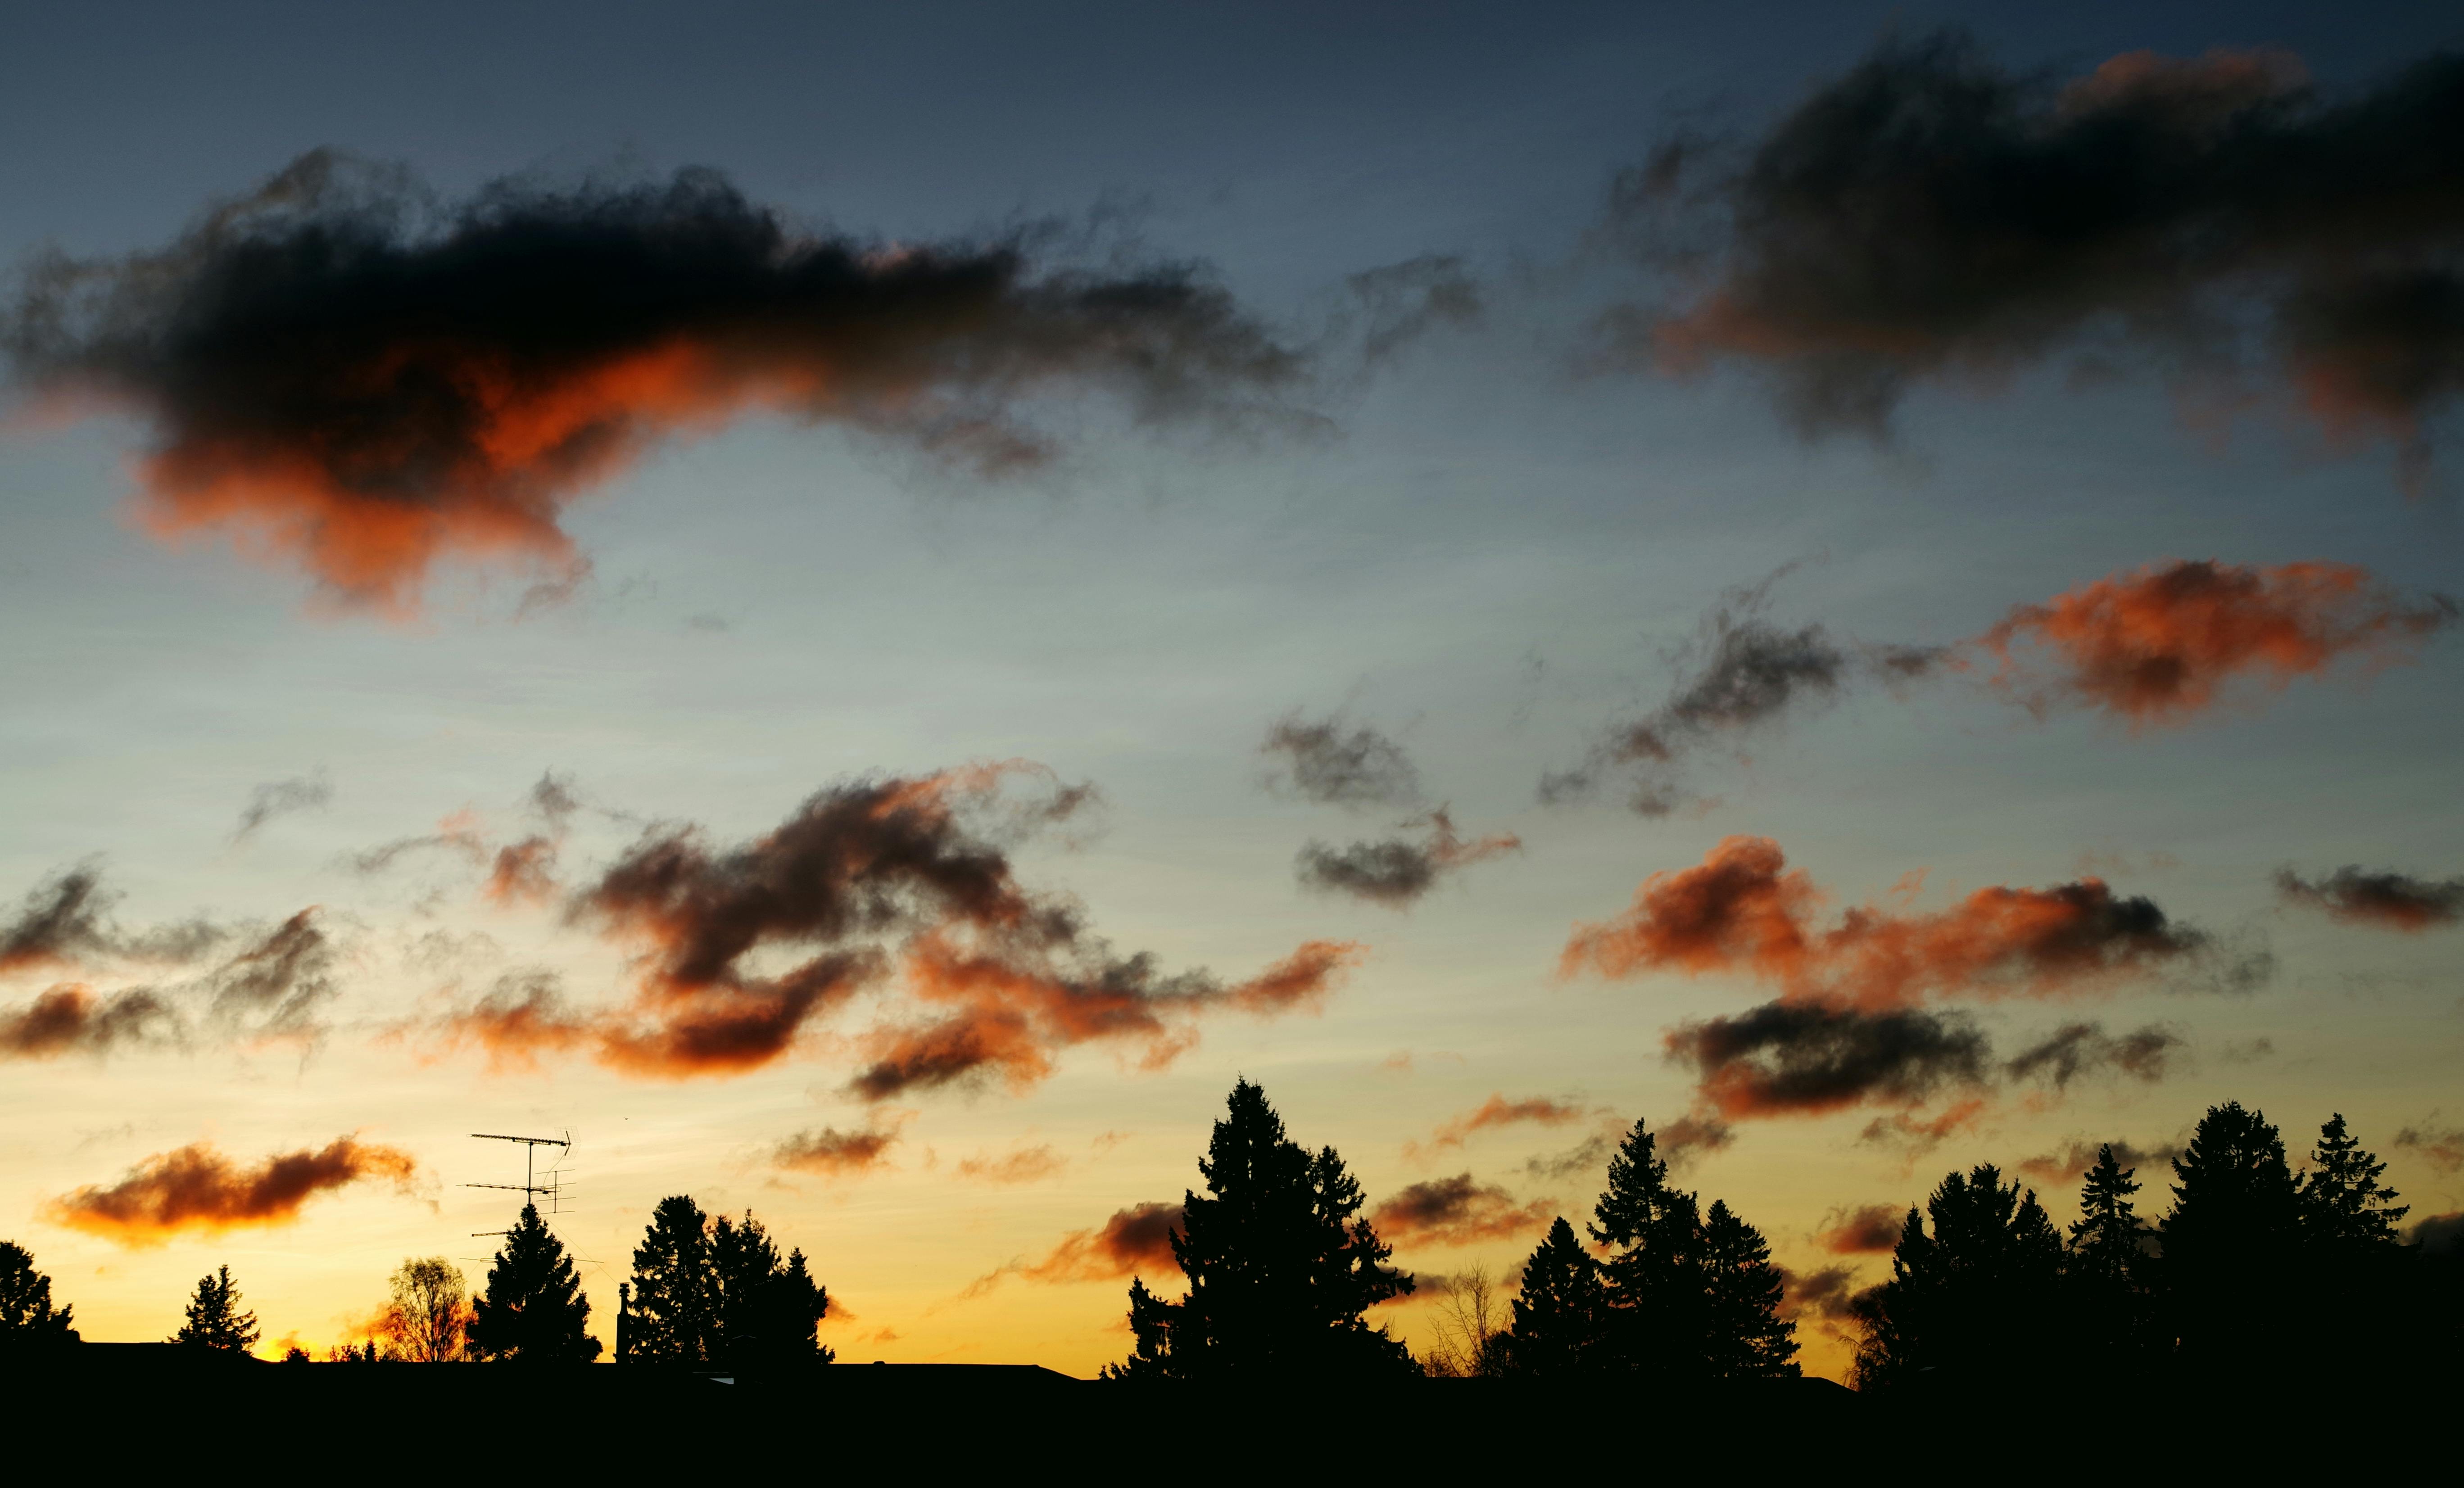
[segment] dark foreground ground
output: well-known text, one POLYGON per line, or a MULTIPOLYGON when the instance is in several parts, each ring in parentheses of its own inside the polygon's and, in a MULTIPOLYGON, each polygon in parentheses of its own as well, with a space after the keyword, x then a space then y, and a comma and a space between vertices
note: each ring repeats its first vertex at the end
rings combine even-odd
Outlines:
POLYGON ((389 1481, 522 1474, 547 1481, 636 1481, 675 1473, 845 1476, 907 1482, 1121 1479, 1357 1481, 1437 1473, 1512 1482, 1902 1480, 2053 1481, 2161 1469, 2273 1481, 2334 1477, 2332 1446, 2356 1425, 2392 1453, 2414 1437, 2450 1463, 2459 1402, 2452 1390, 2380 1389, 2357 1399, 2302 1380, 2240 1381, 2194 1399, 2096 1390, 2002 1394, 1986 1386, 1881 1400, 1817 1380, 1751 1383, 1703 1390, 1550 1390, 1501 1382, 1427 1380, 1377 1388, 1309 1385, 1226 1390, 1104 1385, 1024 1365, 846 1365, 734 1380, 648 1368, 264 1364, 150 1345, 91 1345, 0 1362, 0 1413, 29 1483, 165 1473, 389 1481))

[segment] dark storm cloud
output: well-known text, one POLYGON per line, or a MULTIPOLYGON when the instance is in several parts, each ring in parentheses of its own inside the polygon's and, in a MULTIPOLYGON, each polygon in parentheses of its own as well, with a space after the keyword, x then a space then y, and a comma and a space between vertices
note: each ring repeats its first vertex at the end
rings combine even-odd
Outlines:
POLYGON ((1070 816, 1093 798, 1087 786, 1064 786, 1042 768, 1012 761, 914 777, 864 778, 820 791, 773 831, 748 842, 722 847, 690 825, 655 824, 571 900, 571 915, 646 952, 634 998, 625 1008, 578 1013, 553 985, 503 987, 435 1026, 444 1043, 474 1042, 497 1062, 520 1062, 533 1050, 589 1046, 605 1064, 655 1079, 740 1073, 782 1059, 805 1032, 869 989, 895 990, 888 1018, 856 1039, 867 1060, 849 1088, 873 1101, 914 1089, 998 1080, 1019 1089, 1048 1075, 1059 1050, 1092 1040, 1141 1044, 1148 1064, 1162 1065, 1195 1040, 1194 1019, 1220 1009, 1267 1016, 1317 1004, 1359 952, 1352 945, 1313 940, 1248 980, 1228 984, 1199 971, 1166 974, 1150 954, 1116 955, 1068 901, 1020 885, 1005 843, 1070 816), (1005 790, 1024 778, 1043 790, 1005 790))
POLYGON ((2317 907, 2339 921, 2414 932, 2464 921, 2464 877, 2437 880, 2414 876, 2392 870, 2368 870, 2350 864, 2322 878, 2307 881, 2289 868, 2279 871, 2275 882, 2287 901, 2317 907))
POLYGON ((48 260, 32 271, 5 330, 21 378, 39 389, 129 405, 153 423, 154 443, 142 467, 146 523, 164 536, 217 530, 303 568, 336 600, 402 613, 415 607, 432 568, 450 558, 517 558, 569 582, 583 565, 561 521, 564 505, 652 449, 753 411, 842 425, 993 472, 1044 462, 1051 448, 1016 411, 1025 399, 1089 391, 1113 395, 1140 424, 1291 418, 1275 395, 1300 379, 1303 362, 1191 265, 1073 271, 1039 261, 1055 233, 896 246, 797 228, 708 169, 631 186, 496 181, 461 203, 440 204, 404 174, 319 151, 303 156, 250 196, 211 208, 170 247, 112 261, 48 260))
POLYGON ((1704 615, 1695 636, 1676 655, 1680 672, 1668 697, 1651 712, 1612 725, 1580 766, 1544 776, 1538 795, 1548 804, 1585 799, 1613 781, 1624 784, 1630 808, 1645 816, 1664 816, 1688 799, 1681 779, 1684 766, 1704 753, 1733 748, 1756 733, 1836 700, 1859 681, 1898 681, 1926 674, 1947 653, 1939 649, 1907 646, 1874 647, 1840 642, 1819 623, 1790 628, 1767 619, 1771 590, 1794 565, 1753 584, 1729 590, 1704 615))
POLYGON ((275 818, 298 812, 320 809, 330 804, 334 796, 331 781, 322 773, 265 783, 255 786, 233 834, 233 842, 245 841, 275 818))
POLYGON ((2389 433, 2418 457, 2424 420, 2464 387, 2464 56, 2435 54, 2348 98, 2321 97, 2293 55, 2216 50, 2190 61, 2129 53, 2064 84, 2003 70, 1958 33, 1894 41, 1820 88, 1761 138, 1728 178, 1701 186, 1714 151, 1668 152, 1621 186, 1620 218, 1638 251, 1694 278, 1701 288, 1682 306, 1617 311, 1605 322, 1621 354, 1677 372, 1735 361, 1769 370, 1790 421, 1809 435, 1841 428, 1881 433, 1908 388, 1927 380, 1990 386, 2012 371, 2070 352, 2144 356, 2183 377, 2256 364, 2272 368, 2331 433, 2389 433), (1692 218, 1683 203, 1711 208, 1712 224, 1692 218))
POLYGON ((2149 1024, 2117 1038, 2106 1034, 2100 1023, 2074 1021, 2013 1057, 2003 1067, 2011 1079, 2039 1079, 2065 1089, 2075 1078, 2109 1068, 2145 1083, 2163 1080, 2172 1056, 2187 1045, 2181 1035, 2161 1025, 2149 1024))
POLYGON ((1295 873, 1304 887, 1343 894, 1397 909, 1408 908, 1436 886, 1441 877, 1483 860, 1522 849, 1519 837, 1507 832, 1469 842, 1459 837, 1446 808, 1440 808, 1403 826, 1424 828, 1421 840, 1401 837, 1351 842, 1339 849, 1315 840, 1306 843, 1296 858, 1295 873))
POLYGON ((1964 1016, 1904 1009, 1875 1013, 1813 1004, 1772 1002, 1739 1016, 1682 1024, 1664 1037, 1670 1055, 1696 1067, 1703 1098, 1723 1116, 1736 1118, 1830 1112, 1871 1101, 1914 1104, 1947 1085, 1981 1086, 1991 1050, 1986 1037, 1964 1016))
POLYGON ((1401 746, 1370 726, 1349 727, 1338 714, 1312 721, 1295 712, 1276 722, 1268 730, 1260 751, 1270 758, 1268 785, 1311 801, 1351 806, 1409 806, 1420 800, 1421 788, 1417 769, 1401 746))

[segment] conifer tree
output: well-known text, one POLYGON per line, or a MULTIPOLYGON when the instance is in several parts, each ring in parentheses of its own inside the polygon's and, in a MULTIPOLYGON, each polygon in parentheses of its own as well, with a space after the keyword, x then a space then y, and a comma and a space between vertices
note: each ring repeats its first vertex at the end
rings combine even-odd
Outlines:
POLYGON ((2400 1243, 2396 1225, 2410 1210, 2393 1202, 2400 1194, 2380 1183, 2387 1167, 2350 1135, 2342 1113, 2335 1113, 2323 1127, 2299 1191, 2305 1240, 2315 1249, 2330 1257, 2347 1257, 2400 1243))
POLYGON ((2148 1268, 2144 1249, 2147 1229, 2136 1215, 2133 1196, 2140 1189, 2133 1169, 2122 1169, 2109 1144, 2101 1146, 2096 1163, 2084 1175, 2079 1200, 2081 1218, 2071 1226, 2064 1273, 2069 1309, 2068 1331, 2081 1369, 2092 1377, 2133 1370, 2145 1364, 2153 1342, 2145 1276, 2148 1268))
POLYGON ((1754 1227, 1734 1215, 1722 1201, 1714 1201, 1703 1221, 1702 1253, 1705 1285, 1705 1373, 1715 1379, 1797 1378, 1795 1324, 1780 1315, 1785 1294, 1785 1277, 1771 1261, 1768 1241, 1754 1227))
POLYGON ((2208 1109, 2182 1154, 2175 1159, 2174 1207, 2162 1227, 2161 1270, 2182 1350, 2205 1363, 2241 1368, 2286 1350, 2284 1288, 2298 1268, 2302 1202, 2277 1129, 2258 1112, 2230 1102, 2208 1109))
POLYGON ((627 1326, 627 1362, 696 1366, 708 1361, 713 1288, 707 1216, 688 1195, 671 1195, 659 1202, 632 1257, 632 1300, 627 1326))
POLYGON ((1608 1303, 1597 1262, 1581 1245, 1570 1224, 1560 1215, 1525 1265, 1519 1294, 1512 1302, 1512 1323, 1504 1346, 1508 1369, 1514 1375, 1545 1380, 1575 1378, 1599 1368, 1608 1303))
POLYGON ((1407 1347, 1382 1327, 1371 1328, 1363 1316, 1372 1304, 1413 1290, 1412 1280, 1383 1264, 1392 1253, 1359 1214, 1364 1194, 1331 1147, 1312 1155, 1290 1139, 1261 1087, 1238 1081, 1199 1166, 1210 1194, 1185 1193, 1183 1226, 1171 1239, 1190 1289, 1179 1302, 1164 1302, 1133 1278, 1129 1320, 1137 1345, 1130 1360, 1107 1369, 1107 1377, 1269 1381, 1403 1378, 1417 1372, 1407 1347))
POLYGON ((709 1236, 707 1362, 717 1368, 775 1367, 830 1362, 832 1352, 817 1344, 816 1327, 829 1306, 825 1289, 814 1282, 800 1248, 783 1262, 762 1226, 748 1213, 739 1224, 721 1216, 713 1223, 709 1236))
POLYGON ((73 1325, 73 1306, 54 1307, 51 1279, 34 1267, 33 1254, 12 1242, 0 1241, 0 1346, 77 1342, 79 1336, 73 1325))
POLYGON ((1604 1364, 1666 1379, 1699 1377, 1706 1352, 1707 1301, 1698 1201, 1694 1194, 1667 1184, 1667 1164, 1656 1156, 1656 1138, 1639 1119, 1608 1164, 1607 1188, 1597 1202, 1590 1231, 1595 1239, 1615 1249, 1601 1266, 1610 1308, 1604 1364))
POLYGON ((1945 1379, 2011 1382, 2042 1373, 2051 1366, 2045 1344, 2057 1327, 2062 1240, 2033 1192, 2002 1182, 1998 1167, 1980 1164, 1967 1174, 1948 1173, 1928 1198, 1924 1219, 1912 1209, 1894 1253, 1892 1277, 1856 1304, 1866 1332, 1856 1358, 1859 1388, 1890 1388, 1932 1369, 1945 1379))
POLYGON ((239 1307, 240 1299, 227 1263, 201 1279, 187 1307, 184 1324, 170 1341, 177 1344, 245 1353, 252 1349, 261 1335, 255 1315, 239 1307))
POLYGON ((563 1246, 544 1223, 534 1205, 527 1205, 492 1262, 484 1291, 475 1301, 467 1337, 471 1350, 484 1360, 531 1364, 586 1363, 599 1357, 603 1345, 587 1331, 590 1305, 563 1246))

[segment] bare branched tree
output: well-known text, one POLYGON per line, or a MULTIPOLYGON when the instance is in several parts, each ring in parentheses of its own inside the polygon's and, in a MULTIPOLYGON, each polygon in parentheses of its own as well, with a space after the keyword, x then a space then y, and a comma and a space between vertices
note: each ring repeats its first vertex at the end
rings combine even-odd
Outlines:
POLYGON ((1422 1287, 1440 1293, 1431 1312, 1437 1337, 1421 1360, 1424 1372, 1435 1377, 1494 1377, 1504 1372, 1504 1339, 1508 1312, 1503 1291, 1483 1261, 1464 1273, 1446 1279, 1422 1278, 1422 1287))
POLYGON ((391 1296, 383 1324, 390 1345, 385 1352, 413 1363, 459 1362, 467 1358, 466 1331, 472 1313, 464 1275, 446 1258, 407 1258, 390 1279, 391 1296))

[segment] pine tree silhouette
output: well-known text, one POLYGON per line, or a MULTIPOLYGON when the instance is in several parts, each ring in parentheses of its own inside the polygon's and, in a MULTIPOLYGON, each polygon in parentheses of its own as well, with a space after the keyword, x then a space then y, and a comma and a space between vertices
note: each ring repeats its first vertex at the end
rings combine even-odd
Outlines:
POLYGON ((1706 1323, 1704 1366, 1708 1378, 1727 1380, 1799 1377, 1794 1324, 1780 1315, 1785 1296, 1785 1277, 1770 1260, 1770 1247, 1760 1232, 1733 1214, 1723 1201, 1714 1201, 1704 1221, 1702 1254, 1706 1289, 1706 1323))
POLYGON ((188 1346, 247 1353, 260 1338, 260 1329, 254 1313, 239 1309, 240 1298, 227 1264, 201 1279, 186 1309, 185 1323, 170 1342, 188 1346))
POLYGON ((706 1364, 714 1321, 711 1315, 713 1284, 707 1216, 688 1195, 671 1195, 659 1202, 632 1257, 631 1304, 628 1316, 627 1362, 685 1365, 706 1364))
POLYGON ((734 1368, 777 1368, 830 1362, 833 1353, 817 1343, 815 1328, 829 1307, 825 1289, 814 1282, 800 1248, 783 1262, 762 1226, 748 1213, 739 1224, 721 1216, 711 1227, 708 1315, 713 1322, 706 1342, 707 1360, 712 1366, 734 1368))
POLYGON ((590 1305, 563 1246, 544 1223, 534 1205, 527 1205, 492 1262, 484 1291, 475 1301, 467 1335, 471 1351, 485 1360, 530 1364, 587 1363, 600 1355, 603 1345, 587 1331, 590 1305))
POLYGON ((54 1307, 51 1279, 34 1267, 33 1254, 12 1242, 0 1241, 0 1346, 21 1346, 77 1342, 79 1336, 73 1325, 72 1306, 54 1307))
POLYGON ((1171 1240, 1190 1288, 1180 1302, 1164 1302, 1133 1278, 1129 1312, 1136 1347, 1129 1361, 1107 1368, 1107 1377, 1272 1382, 1410 1377, 1418 1371, 1405 1344, 1364 1321, 1368 1306, 1413 1289, 1411 1279, 1384 1265, 1391 1252, 1359 1214, 1363 1193, 1331 1146, 1312 1155, 1289 1139, 1261 1087, 1238 1081, 1199 1166, 1211 1195, 1184 1194, 1184 1226, 1171 1240))
POLYGON ((1615 1250, 1601 1265, 1611 1312, 1602 1364, 1667 1380, 1692 1379, 1702 1375, 1708 1348, 1707 1280, 1704 1264, 1702 1226, 1696 1195, 1667 1184, 1667 1164, 1656 1156, 1656 1140, 1644 1121, 1638 1121, 1608 1164, 1607 1188, 1595 1205, 1592 1237, 1615 1250))
POLYGON ((2300 1196, 2277 1129, 2259 1113, 2232 1101, 2207 1110, 2183 1153, 2174 1160, 2174 1207, 2162 1225, 2161 1272, 2181 1349, 2197 1369, 2241 1368, 2281 1356, 2298 1346, 2284 1334, 2286 1283, 2298 1269, 2302 1213, 2300 1196))
POLYGON ((2133 1169, 2122 1169, 2109 1144, 2101 1146, 2097 1162, 2084 1175, 2079 1201, 2082 1217, 2070 1227, 2064 1286, 2069 1315, 2067 1329, 2083 1378, 2110 1379, 2117 1373, 2136 1373, 2151 1363, 2156 1342, 2147 1279, 2150 1269, 2145 1250, 2149 1230, 2137 1216, 2133 1195, 2140 1191, 2133 1169))
POLYGON ((2397 1226, 2410 1208, 2393 1203, 2400 1194, 2380 1183, 2387 1167, 2349 1134, 2343 1115, 2336 1112, 2324 1126, 2299 1186, 2301 1220, 2310 1246, 2338 1258, 2399 1244, 2397 1226))
POLYGON ((1505 1345, 1508 1371, 1515 1376, 1557 1382, 1599 1370, 1609 1304, 1597 1262, 1585 1251, 1568 1221, 1560 1215, 1524 1266, 1519 1295, 1512 1302, 1512 1324, 1505 1345))
POLYGON ((1894 1253, 1892 1278, 1860 1298, 1856 1307, 1866 1331, 1854 1366, 1859 1389, 1898 1389, 1928 1378, 1945 1384, 2007 1386, 2040 1377, 2054 1366, 2046 1345, 2058 1324, 2062 1240, 2033 1192, 2003 1183, 1997 1167, 1981 1164, 1967 1174, 1948 1173, 1928 1198, 1924 1217, 1911 1209, 1894 1253))

